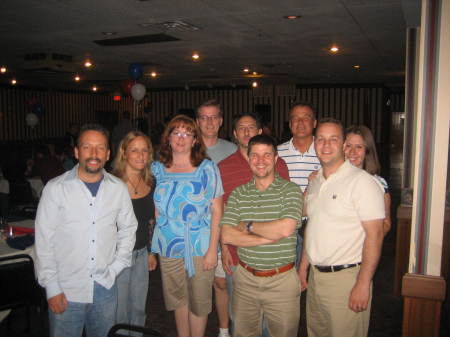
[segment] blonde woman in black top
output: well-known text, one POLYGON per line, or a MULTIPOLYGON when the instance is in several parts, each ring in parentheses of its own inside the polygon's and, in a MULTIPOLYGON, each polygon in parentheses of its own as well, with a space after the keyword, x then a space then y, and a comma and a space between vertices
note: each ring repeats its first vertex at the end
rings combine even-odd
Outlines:
POLYGON ((153 153, 150 139, 140 131, 131 131, 121 140, 113 166, 113 174, 123 180, 127 185, 136 217, 138 221, 138 227, 136 233, 136 240, 132 257, 132 266, 122 271, 117 278, 118 294, 118 303, 116 319, 116 323, 123 323, 141 326, 145 326, 145 308, 149 282, 148 270, 154 270, 157 265, 156 256, 148 252, 150 237, 154 223, 153 180, 149 167, 152 162, 153 153))

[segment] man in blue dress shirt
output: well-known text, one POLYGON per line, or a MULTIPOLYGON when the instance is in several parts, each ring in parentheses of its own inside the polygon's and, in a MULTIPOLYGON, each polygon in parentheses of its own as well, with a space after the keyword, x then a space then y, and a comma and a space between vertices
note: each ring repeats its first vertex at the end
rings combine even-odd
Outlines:
POLYGON ((75 151, 75 155, 79 162, 73 169, 49 181, 45 187, 39 204, 36 219, 36 266, 39 282, 46 290, 49 308, 50 328, 50 335, 54 337, 81 336, 84 326, 88 337, 105 337, 114 323, 117 301, 116 276, 126 267, 130 266, 132 250, 135 242, 136 220, 127 188, 121 180, 106 172, 103 168, 110 155, 107 130, 98 124, 86 125, 81 129, 75 151))

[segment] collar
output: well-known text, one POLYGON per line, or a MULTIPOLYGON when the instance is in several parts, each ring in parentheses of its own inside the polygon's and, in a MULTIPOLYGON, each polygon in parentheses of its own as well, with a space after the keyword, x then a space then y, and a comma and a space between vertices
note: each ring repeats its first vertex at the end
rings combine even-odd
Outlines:
POLYGON ((275 172, 275 178, 274 180, 268 187, 265 191, 259 191, 256 187, 256 180, 254 176, 250 182, 250 185, 252 188, 260 193, 264 193, 270 191, 274 189, 278 190, 281 185, 284 182, 282 181, 287 182, 279 176, 278 172, 275 172))
POLYGON ((324 181, 329 181, 331 177, 331 179, 336 179, 343 175, 344 175, 355 167, 347 160, 345 160, 343 164, 333 173, 327 178, 324 177, 323 172, 323 167, 319 170, 318 174, 318 178, 320 178, 322 183, 324 181))
MULTIPOLYGON (((69 171, 65 179, 67 181, 71 181, 78 180, 83 181, 79 178, 78 173, 79 164, 77 164, 69 171)), ((111 176, 106 170, 102 169, 103 175, 103 180, 106 181, 110 182, 114 182, 113 178, 111 176)))
POLYGON ((313 136, 313 140, 306 152, 302 153, 294 146, 293 142, 293 138, 290 139, 289 144, 289 150, 297 152, 301 154, 315 154, 314 142, 314 138, 313 136))

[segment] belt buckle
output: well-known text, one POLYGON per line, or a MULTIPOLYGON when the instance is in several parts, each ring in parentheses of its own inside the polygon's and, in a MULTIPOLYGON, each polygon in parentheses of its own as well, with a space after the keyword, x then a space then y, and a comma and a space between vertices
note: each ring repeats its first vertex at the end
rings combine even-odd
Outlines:
POLYGON ((332 266, 329 267, 331 267, 331 271, 334 272, 335 272, 333 264, 332 266))

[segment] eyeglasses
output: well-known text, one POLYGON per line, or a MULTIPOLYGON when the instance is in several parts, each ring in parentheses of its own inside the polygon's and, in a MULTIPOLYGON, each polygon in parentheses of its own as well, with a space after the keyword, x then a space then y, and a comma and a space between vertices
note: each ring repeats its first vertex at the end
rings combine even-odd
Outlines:
POLYGON ((193 134, 189 133, 176 131, 172 131, 171 135, 172 134, 174 136, 182 138, 188 138, 193 137, 193 134))
POLYGON ((219 115, 208 116, 202 115, 203 116, 199 116, 198 119, 204 122, 209 120, 213 121, 217 121, 218 120, 221 118, 219 115))

